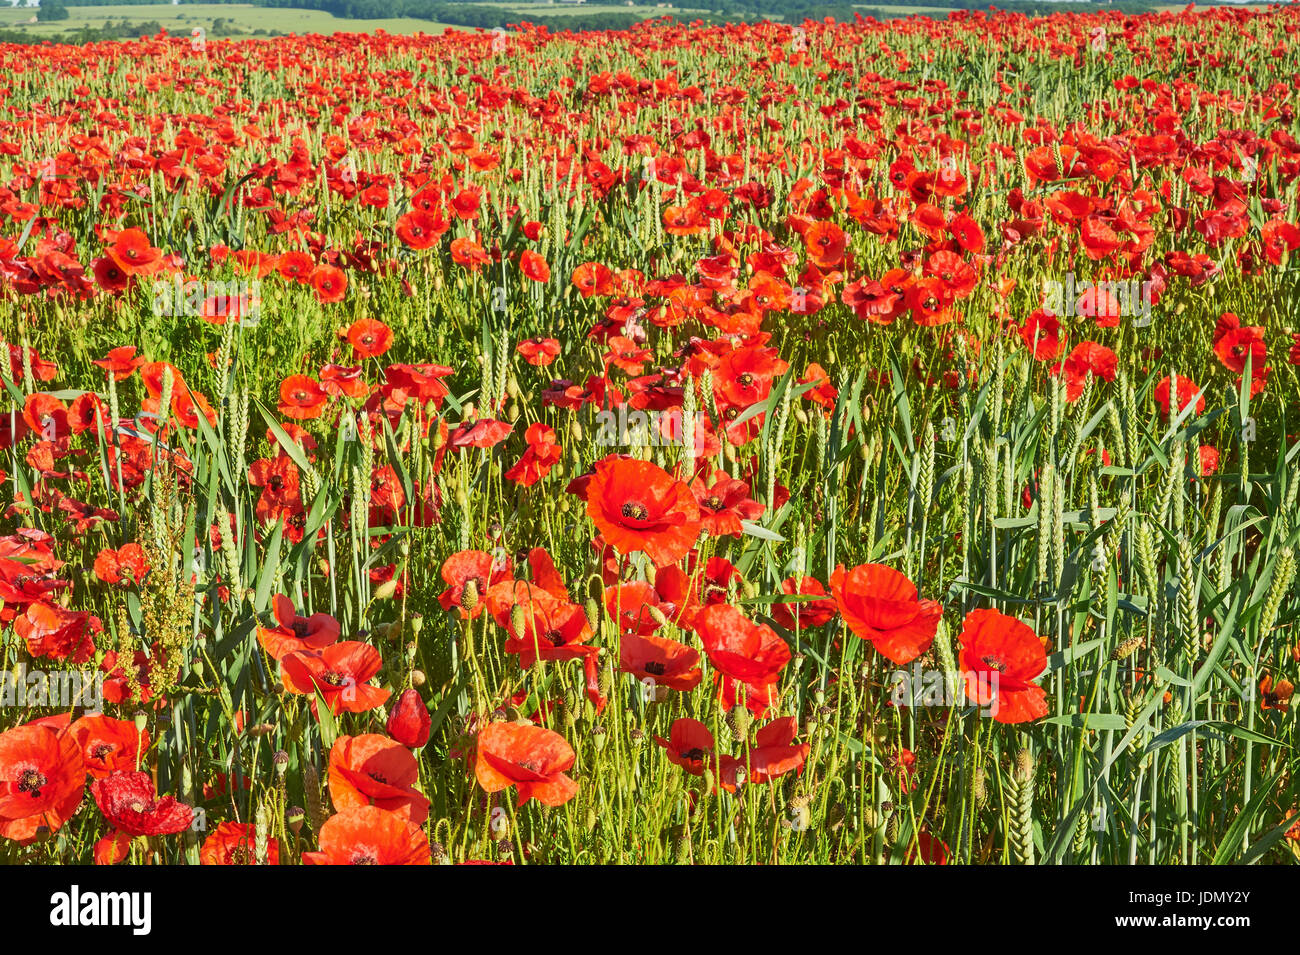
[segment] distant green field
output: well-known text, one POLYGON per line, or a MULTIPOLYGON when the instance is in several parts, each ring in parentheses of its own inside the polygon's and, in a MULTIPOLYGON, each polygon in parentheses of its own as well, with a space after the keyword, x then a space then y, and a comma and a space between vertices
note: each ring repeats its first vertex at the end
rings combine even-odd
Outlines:
POLYGON ((34 8, 14 8, 0 4, 0 29, 26 32, 33 36, 54 39, 87 27, 99 30, 110 20, 115 24, 125 20, 133 24, 155 21, 173 33, 188 33, 196 26, 210 31, 213 21, 224 17, 235 36, 252 36, 258 31, 280 34, 299 33, 372 32, 379 29, 395 34, 440 33, 447 29, 446 25, 410 18, 397 18, 377 20, 356 20, 340 18, 323 11, 259 7, 247 4, 152 4, 148 5, 111 5, 68 8, 69 16, 66 20, 36 23, 34 8))

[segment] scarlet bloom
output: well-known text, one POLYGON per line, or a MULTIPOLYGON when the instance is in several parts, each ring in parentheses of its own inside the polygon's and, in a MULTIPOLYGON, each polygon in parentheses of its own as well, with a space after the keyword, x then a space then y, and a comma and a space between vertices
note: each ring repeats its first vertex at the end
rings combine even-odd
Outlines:
POLYGON ((322 826, 318 837, 319 851, 303 852, 303 864, 320 865, 431 865, 431 855, 427 839, 421 828, 398 815, 373 806, 361 806, 345 810, 329 818, 322 826))
POLYGON ((1242 374, 1249 358, 1253 375, 1258 376, 1264 368, 1267 358, 1267 352, 1264 336, 1264 328, 1260 326, 1242 327, 1237 316, 1232 313, 1224 313, 1216 325, 1214 336, 1214 352, 1224 367, 1237 374, 1242 374))
POLYGON ((583 298, 588 298, 594 295, 601 296, 613 295, 614 291, 614 279, 613 272, 605 265, 593 262, 589 262, 577 266, 571 276, 571 281, 574 287, 578 289, 583 298))
POLYGON ((343 300, 347 286, 347 277, 345 272, 336 266, 326 264, 316 265, 307 278, 315 293, 318 301, 322 303, 335 303, 343 300))
POLYGON ((372 805, 397 814, 415 824, 422 824, 428 817, 429 800, 413 787, 419 777, 419 767, 415 756, 401 744, 379 734, 364 734, 356 737, 339 736, 330 752, 328 780, 331 798, 336 808, 341 811, 359 806, 372 805))
POLYGON ((321 416, 329 399, 329 394, 313 379, 301 373, 286 377, 280 387, 280 402, 277 409, 281 415, 297 420, 311 420, 321 416))
POLYGON ((129 378, 134 371, 147 361, 142 357, 136 356, 136 346, 122 346, 109 351, 105 358, 92 361, 92 363, 113 375, 114 379, 119 382, 129 378))
POLYGON ((688 691, 697 687, 702 678, 698 651, 670 639, 653 635, 644 635, 628 632, 620 637, 619 672, 632 674, 640 680, 650 679, 657 685, 676 690, 688 691))
POLYGON ((771 615, 776 622, 788 630, 821 626, 830 621, 837 613, 837 606, 821 583, 812 577, 806 575, 800 578, 788 577, 782 583, 782 591, 789 596, 822 597, 827 599, 792 602, 779 602, 772 605, 771 615))
POLYGON ((365 318, 352 323, 347 332, 347 338, 358 358, 379 357, 389 350, 393 342, 393 331, 384 323, 375 319, 365 318))
MULTIPOLYGON (((242 866, 256 864, 256 839, 255 824, 228 822, 221 822, 205 840, 199 851, 200 865, 242 866)), ((279 848, 278 839, 267 836, 267 864, 279 865, 279 848)))
POLYGON ((71 734, 41 723, 29 723, 0 734, 0 835, 26 845, 34 841, 41 827, 55 833, 76 811, 82 800, 86 768, 76 741, 71 734))
POLYGON ((507 630, 509 637, 502 647, 505 652, 519 654, 520 667, 529 668, 538 660, 560 660, 582 658, 596 654, 596 648, 586 644, 593 634, 583 607, 553 594, 540 586, 522 581, 508 580, 495 585, 488 593, 487 607, 498 625, 507 630), (522 623, 522 630, 517 629, 517 623, 522 623))
POLYGON ((112 827, 118 832, 133 836, 149 836, 179 833, 190 826, 193 816, 193 808, 176 800, 173 796, 157 798, 152 777, 146 772, 129 771, 116 773, 92 782, 90 789, 96 803, 112 827))
POLYGON ((531 250, 524 250, 520 257, 520 268, 522 273, 531 280, 541 283, 546 282, 550 277, 549 265, 541 255, 531 250))
POLYGON ((488 793, 494 793, 515 785, 518 791, 517 805, 522 806, 529 798, 535 798, 544 805, 554 807, 566 803, 578 793, 578 784, 564 774, 576 761, 576 754, 562 736, 541 726, 501 722, 494 722, 483 728, 477 738, 475 773, 479 785, 488 793))
POLYGON ((668 760, 692 775, 701 776, 707 768, 712 770, 715 777, 730 791, 734 791, 734 770, 740 765, 733 757, 715 754, 715 741, 713 735, 703 723, 690 718, 677 718, 671 726, 669 738, 655 737, 655 742, 666 749, 668 760), (733 780, 729 786, 725 780, 733 780))
POLYGON ((791 658, 789 647, 770 627, 750 621, 738 610, 726 604, 720 603, 705 607, 695 618, 694 626, 714 667, 722 673, 737 680, 753 684, 775 683, 781 670, 791 658))
POLYGON ((148 275, 157 271, 162 264, 162 251, 151 246, 147 237, 140 229, 130 228, 118 233, 113 244, 107 250, 108 256, 125 275, 148 275))
POLYGON ((749 749, 747 779, 754 783, 769 782, 792 771, 801 773, 811 746, 807 743, 798 744, 794 742, 797 732, 797 722, 794 716, 774 720, 758 730, 753 748, 749 749))
POLYGON ((556 434, 553 428, 537 421, 528 427, 525 437, 529 447, 518 462, 504 474, 504 478, 518 483, 523 486, 530 486, 541 480, 562 457, 562 450, 556 439, 556 434))
MULTIPOLYGON (((1184 376, 1178 376, 1176 385, 1177 407, 1179 415, 1195 401, 1195 415, 1203 413, 1206 404, 1202 390, 1193 380, 1184 376)), ((1175 391, 1171 377, 1166 375, 1154 388, 1154 398, 1166 418, 1170 416, 1171 405, 1176 403, 1170 397, 1175 391)))
POLYGON ((281 662, 283 687, 290 692, 311 696, 312 710, 316 712, 316 694, 320 693, 333 715, 345 712, 364 712, 382 705, 390 695, 390 691, 369 685, 367 681, 380 671, 382 662, 379 652, 369 645, 356 641, 343 641, 317 651, 307 650, 290 653, 281 662))
POLYGON ((822 221, 814 224, 804 232, 803 236, 806 246, 809 261, 821 268, 836 268, 842 264, 848 238, 842 229, 830 222, 822 221))
POLYGON ((551 338, 534 338, 520 342, 516 349, 529 365, 541 367, 551 364, 560 353, 561 349, 560 343, 556 340, 551 338))
POLYGON ((965 678, 968 699, 981 706, 988 706, 996 722, 1011 724, 1033 721, 1047 715, 1048 710, 1043 689, 1031 681, 1043 673, 1048 663, 1043 644, 1030 627, 1015 618, 991 609, 974 610, 966 616, 960 636, 960 665, 965 678))
POLYGON ((830 580, 831 591, 849 629, 859 638, 870 641, 881 654, 894 663, 906 664, 920 656, 932 644, 942 613, 942 604, 933 600, 920 600, 915 585, 904 575, 885 565, 867 563, 846 571, 842 564, 837 567, 830 580))
POLYGON ((713 536, 728 536, 741 537, 743 532, 742 521, 754 521, 761 517, 767 508, 750 497, 750 486, 746 483, 732 478, 725 470, 717 469, 706 484, 703 474, 695 478, 690 487, 698 505, 703 530, 713 536))
POLYGON ((276 624, 275 628, 257 627, 258 641, 273 659, 279 661, 289 654, 300 650, 319 650, 336 642, 340 634, 339 622, 324 612, 305 617, 298 615, 292 601, 286 596, 278 595, 273 599, 272 608, 276 624))
POLYGON ((1077 401, 1082 394, 1089 375, 1094 375, 1108 382, 1113 381, 1117 372, 1118 360, 1116 354, 1110 349, 1094 342, 1088 341, 1075 346, 1068 356, 1056 370, 1065 374, 1067 386, 1066 397, 1069 402, 1077 401))
POLYGON ((101 581, 113 585, 124 583, 140 583, 149 569, 142 547, 137 543, 131 542, 116 550, 102 549, 96 557, 94 565, 94 572, 101 581))
POLYGON ((453 554, 444 561, 440 572, 443 579, 449 586, 438 598, 443 610, 450 610, 456 606, 461 619, 473 619, 482 613, 488 591, 497 583, 511 578, 512 570, 509 558, 503 556, 500 561, 484 551, 466 550, 453 554))
POLYGON ((115 719, 101 714, 84 716, 71 724, 69 732, 76 742, 88 771, 94 778, 101 779, 120 771, 135 771, 149 744, 149 734, 145 731, 137 730, 134 721, 115 719))
POLYGON ((411 749, 417 749, 424 746, 430 738, 432 720, 428 710, 418 691, 413 688, 407 688, 400 697, 390 712, 386 725, 386 731, 394 740, 411 749))
POLYGON ((1031 313, 1019 330, 1020 337, 1032 352, 1034 358, 1041 361, 1058 358, 1064 344, 1060 338, 1060 322, 1053 313, 1040 309, 1031 313))
POLYGON ((625 554, 643 550, 658 567, 674 563, 684 557, 698 538, 702 527, 697 504, 689 486, 651 462, 632 459, 609 457, 595 463, 595 472, 587 486, 587 512, 606 542, 625 554))

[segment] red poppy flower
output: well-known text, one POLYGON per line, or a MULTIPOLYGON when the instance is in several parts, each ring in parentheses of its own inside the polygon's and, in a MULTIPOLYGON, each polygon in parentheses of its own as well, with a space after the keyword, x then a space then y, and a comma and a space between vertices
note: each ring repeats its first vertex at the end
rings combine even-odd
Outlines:
MULTIPOLYGON (((227 822, 220 823, 204 841, 199 851, 200 865, 242 866, 256 864, 256 826, 252 823, 227 822)), ((279 865, 279 844, 276 838, 268 836, 266 852, 268 865, 279 865)))
POLYGON ((311 256, 304 252, 298 251, 290 251, 279 255, 276 264, 276 271, 282 278, 302 284, 307 283, 315 265, 311 256))
POLYGON ((666 749, 668 760, 692 775, 701 776, 707 768, 730 791, 734 791, 734 770, 739 767, 738 761, 729 756, 715 754, 715 739, 707 727, 697 720, 683 717, 673 721, 668 739, 656 736, 655 742, 666 749), (732 780, 728 786, 726 780, 732 780))
POLYGON ((536 282, 543 283, 550 279, 550 269, 548 264, 542 256, 532 250, 526 249, 520 255, 520 270, 528 278, 536 282))
POLYGON ((280 402, 277 409, 281 415, 297 420, 311 420, 321 416, 329 399, 329 394, 313 379, 301 373, 286 377, 280 387, 280 402))
POLYGON ((1077 401, 1082 394, 1089 375, 1094 375, 1108 382, 1113 381, 1117 372, 1118 358, 1111 349, 1091 341, 1075 346, 1065 360, 1055 370, 1065 373, 1067 386, 1067 400, 1071 402, 1077 401))
POLYGON ((152 777, 147 772, 125 771, 115 773, 91 783, 90 789, 95 802, 114 830, 133 836, 153 836, 179 833, 190 827, 194 812, 190 806, 179 802, 173 796, 157 797, 152 777))
POLYGON ((409 688, 403 692, 389 714, 385 729, 392 738, 404 746, 413 749, 417 749, 426 745, 430 737, 432 719, 428 709, 417 690, 413 688, 409 688))
POLYGON ((100 779, 120 771, 135 771, 148 748, 150 740, 147 731, 137 730, 134 721, 115 719, 101 714, 84 716, 71 724, 69 731, 80 749, 84 763, 91 776, 100 779))
POLYGON ((794 716, 774 720, 757 731, 754 746, 749 750, 747 778, 750 782, 759 783, 769 782, 790 772, 801 773, 810 750, 809 743, 796 744, 797 722, 794 716))
POLYGON ((330 817, 322 826, 318 838, 319 851, 303 852, 303 864, 319 865, 431 865, 431 854, 427 838, 421 828, 398 815, 373 806, 362 806, 348 809, 330 817))
POLYGON ((142 547, 138 543, 130 542, 115 550, 106 548, 99 552, 94 563, 94 572, 100 580, 111 585, 126 583, 140 584, 149 569, 142 547))
POLYGON ((26 845, 35 840, 41 828, 55 833, 76 811, 82 800, 86 769, 81 753, 73 736, 47 725, 29 723, 0 734, 0 835, 26 845))
POLYGON ((478 549, 456 552, 444 561, 440 572, 443 579, 450 587, 437 597, 444 611, 456 607, 462 619, 473 619, 483 612, 488 592, 494 585, 511 578, 512 571, 510 559, 503 555, 500 559, 478 549))
POLYGON ((942 613, 942 605, 933 600, 920 600, 915 585, 899 572, 884 565, 868 563, 846 572, 842 564, 837 567, 830 580, 831 591, 849 629, 860 638, 871 642, 878 652, 894 663, 907 664, 919 656, 932 644, 942 613))
MULTIPOLYGON (((1193 380, 1184 376, 1178 376, 1176 390, 1178 411, 1179 415, 1195 401, 1195 409, 1194 414, 1199 415, 1204 411, 1206 403, 1202 390, 1193 380)), ((1158 382, 1154 390, 1154 398, 1165 417, 1170 417, 1173 387, 1170 376, 1166 376, 1158 382)))
POLYGON ((1224 313, 1218 321, 1214 334, 1214 352, 1224 367, 1239 375, 1243 373, 1249 358, 1253 375, 1258 377, 1264 369, 1267 359, 1267 351, 1264 339, 1264 328, 1260 326, 1241 327, 1238 317, 1232 313, 1224 313))
POLYGON ((843 262, 848 238, 842 229, 830 222, 820 221, 807 228, 803 234, 808 260, 820 268, 838 268, 843 262))
POLYGON ((488 793, 494 793, 515 785, 518 791, 518 805, 522 806, 529 798, 535 798, 544 805, 552 807, 562 805, 578 794, 579 786, 564 773, 575 763, 576 755, 568 743, 559 734, 540 726, 500 722, 494 722, 483 728, 477 736, 475 775, 480 786, 488 793))
POLYGON ((1030 627, 1015 618, 991 609, 974 610, 966 616, 960 636, 960 665, 965 678, 967 695, 973 703, 988 707, 996 722, 1011 724, 1028 722, 1047 715, 1048 709, 1043 688, 1031 682, 1043 673, 1048 663, 1043 644, 1030 627))
POLYGON ((752 684, 768 684, 776 682, 782 669, 791 660, 791 652, 786 643, 768 626, 751 621, 738 610, 726 604, 719 603, 706 607, 695 616, 693 625, 713 666, 721 673, 736 680, 752 684))
POLYGON ((587 512, 606 542, 625 554, 643 550, 658 567, 679 561, 693 546, 701 531, 699 509, 689 486, 651 462, 631 459, 608 457, 595 463, 595 473, 587 486, 587 512))
POLYGON ((619 672, 632 674, 639 680, 652 680, 654 684, 675 690, 688 691, 698 686, 702 678, 698 651, 665 637, 624 632, 620 638, 619 659, 619 672))
POLYGON ((530 365, 541 367, 551 364, 560 353, 561 349, 560 343, 556 340, 551 338, 535 338, 520 342, 516 350, 525 360, 530 365))
POLYGON ((1064 344, 1060 338, 1060 324, 1056 316, 1050 312, 1040 309, 1031 313, 1019 330, 1020 337, 1031 350, 1034 358, 1042 361, 1058 358, 1064 344))
POLYGON ((807 596, 824 597, 828 599, 792 602, 779 602, 772 604, 771 615, 776 622, 788 630, 821 626, 832 620, 839 610, 822 584, 813 577, 804 575, 800 578, 788 577, 782 583, 782 593, 793 596, 807 596))
POLYGON ((406 247, 417 250, 427 249, 437 244, 445 232, 450 228, 450 224, 438 209, 430 210, 414 209, 398 219, 394 232, 406 247))
POLYGON ((347 332, 347 338, 358 358, 362 359, 381 356, 389 350, 393 342, 393 332, 385 323, 371 318, 365 318, 352 323, 347 332))
POLYGON ((556 441, 556 432, 548 425, 537 422, 530 425, 525 435, 528 447, 521 459, 511 468, 505 472, 504 477, 523 486, 532 486, 546 476, 562 456, 562 449, 556 441))
POLYGON ((571 277, 571 281, 574 287, 578 289, 583 298, 588 298, 594 295, 599 296, 608 296, 614 294, 613 272, 601 263, 589 262, 576 267, 571 277))
POLYGON ((382 705, 390 695, 390 691, 369 685, 368 681, 381 670, 382 662, 379 652, 369 645, 356 641, 345 641, 326 647, 319 651, 307 650, 290 653, 281 660, 282 684, 290 692, 311 696, 312 710, 316 712, 316 694, 320 694, 333 714, 345 712, 364 712, 382 705))
POLYGON ((587 657, 597 652, 597 648, 586 643, 594 635, 583 607, 561 598, 539 586, 522 581, 507 580, 493 586, 487 596, 487 608, 497 623, 510 634, 503 646, 505 652, 518 654, 520 666, 527 669, 538 660, 561 660, 587 657), (517 617, 516 608, 522 613, 523 632, 516 631, 517 617))
POLYGON ((121 271, 129 276, 154 274, 162 265, 162 251, 151 246, 146 235, 140 229, 130 228, 118 233, 112 245, 107 248, 107 254, 121 271))
POLYGON ((136 346, 122 346, 109 351, 104 359, 93 360, 93 364, 109 372, 119 382, 129 378, 134 371, 146 363, 146 359, 136 355, 136 346))
POLYGON ((279 661, 289 654, 300 650, 318 650, 335 643, 340 636, 340 624, 329 614, 318 612, 308 617, 298 616, 291 600, 284 595, 277 595, 272 602, 272 610, 277 626, 273 628, 257 627, 258 641, 273 659, 279 661))
POLYGON ((419 767, 415 755, 400 743, 378 734, 364 734, 359 736, 339 736, 332 747, 329 759, 328 781, 331 798, 336 809, 342 811, 359 806, 372 805, 394 813, 418 825, 427 819, 430 801, 413 787, 419 778, 419 767))
POLYGON ((750 498, 750 486, 746 483, 732 478, 726 471, 719 469, 714 471, 707 484, 702 474, 691 483, 691 490, 697 502, 703 530, 713 536, 742 536, 743 530, 742 521, 754 521, 759 519, 766 510, 766 506, 750 498))

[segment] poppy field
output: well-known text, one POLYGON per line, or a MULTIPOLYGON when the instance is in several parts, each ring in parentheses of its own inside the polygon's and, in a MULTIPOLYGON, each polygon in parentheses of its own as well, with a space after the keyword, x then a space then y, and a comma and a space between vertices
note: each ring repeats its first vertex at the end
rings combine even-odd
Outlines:
POLYGON ((0 48, 0 642, 0 859, 10 864, 1295 864, 1300 858, 1294 681, 1300 668, 1296 559, 1300 539, 1299 10, 953 15, 943 19, 717 26, 653 21, 619 33, 334 34, 231 41, 185 36, 0 48))

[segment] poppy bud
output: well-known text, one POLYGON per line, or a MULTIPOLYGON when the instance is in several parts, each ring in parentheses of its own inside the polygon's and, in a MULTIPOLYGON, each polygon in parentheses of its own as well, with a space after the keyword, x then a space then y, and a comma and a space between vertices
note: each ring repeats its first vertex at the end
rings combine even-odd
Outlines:
POLYGON ((374 592, 373 597, 374 600, 386 600, 392 598, 396 591, 399 581, 395 578, 381 584, 374 592))
POLYGON ((510 628, 513 635, 517 638, 522 638, 526 632, 526 620, 524 608, 522 604, 515 604, 511 607, 510 616, 510 628))
POLYGON ((390 737, 405 746, 414 749, 424 746, 429 740, 431 728, 431 718, 425 705, 419 694, 413 687, 403 693, 389 715, 386 725, 386 729, 390 737))
POLYGON ((746 706, 737 705, 727 712, 725 720, 735 740, 743 740, 747 738, 751 721, 750 712, 746 706))
POLYGON ((1033 777, 1034 767, 1034 761, 1032 756, 1027 749, 1020 749, 1016 756, 1015 777, 1016 781, 1022 783, 1027 782, 1033 777))
POLYGON ((463 586, 460 603, 461 608, 467 612, 472 612, 479 602, 479 589, 475 580, 470 580, 463 586))

